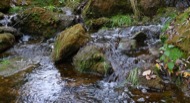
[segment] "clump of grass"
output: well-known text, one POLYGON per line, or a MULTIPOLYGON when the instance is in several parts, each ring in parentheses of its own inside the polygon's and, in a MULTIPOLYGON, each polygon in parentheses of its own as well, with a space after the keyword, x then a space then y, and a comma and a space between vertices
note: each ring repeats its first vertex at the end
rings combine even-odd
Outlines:
POLYGON ((129 26, 132 24, 132 18, 128 15, 115 15, 117 16, 113 16, 110 21, 111 23, 111 27, 116 27, 129 26))
POLYGON ((23 11, 23 7, 19 6, 15 6, 9 9, 9 13, 17 13, 21 11, 23 11))
POLYGON ((78 6, 80 2, 80 0, 65 0, 64 5, 65 3, 65 6, 72 8, 74 8, 78 6))
POLYGON ((0 63, 0 70, 4 70, 5 69, 10 65, 10 61, 7 59, 3 59, 0 63))
POLYGON ((132 70, 131 70, 127 78, 127 82, 129 82, 133 85, 136 86, 140 83, 139 82, 138 78, 139 70, 140 69, 136 68, 132 70))

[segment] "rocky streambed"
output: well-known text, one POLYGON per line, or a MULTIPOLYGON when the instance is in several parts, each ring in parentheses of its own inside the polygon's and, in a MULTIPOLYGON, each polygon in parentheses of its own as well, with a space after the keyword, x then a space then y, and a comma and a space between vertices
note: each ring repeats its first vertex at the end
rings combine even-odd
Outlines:
MULTIPOLYGON (((163 77, 159 75, 155 68, 155 65, 160 55, 159 49, 162 45, 160 38, 162 32, 165 24, 172 19, 164 15, 163 18, 159 18, 160 23, 147 23, 146 25, 138 24, 139 26, 124 25, 120 22, 112 25, 121 25, 118 28, 114 27, 107 29, 104 28, 91 32, 87 30, 101 28, 104 24, 114 23, 114 21, 108 18, 113 11, 117 13, 126 7, 129 11, 124 11, 120 13, 132 13, 132 8, 129 6, 123 6, 123 1, 119 1, 115 3, 111 0, 109 1, 110 5, 106 5, 107 2, 99 0, 96 1, 86 0, 75 7, 76 11, 66 7, 49 8, 52 6, 26 8, 27 9, 18 13, 19 14, 7 15, 0 12, 0 102, 5 103, 130 103, 149 102, 168 103, 172 102, 177 103, 187 103, 190 98, 188 86, 178 86, 170 81, 167 77, 163 77), (84 23, 83 19, 88 20, 90 21, 84 23), (106 17, 99 18, 99 16, 108 16, 106 17), (98 10, 101 15, 96 14, 98 10), (89 20, 93 17, 96 19, 89 20), (123 8, 114 9, 120 7, 123 8), (89 23, 91 25, 85 25, 89 23), (143 75, 148 72, 148 74, 143 75), (122 4, 121 6, 117 5, 122 4)), ((139 7, 143 8, 141 12, 148 11, 144 15, 154 15, 159 6, 164 6, 160 0, 150 5, 152 1, 141 0, 139 7)), ((173 36, 173 29, 178 28, 178 24, 173 24, 167 32, 173 36)), ((171 0, 165 0, 167 5, 174 5, 171 0)), ((185 9, 189 4, 188 0, 181 3, 188 4, 184 6, 185 9)), ((158 11, 164 13, 174 9, 170 9, 161 11, 158 11)), ((178 17, 187 17, 186 13, 185 13, 178 17)), ((180 2, 176 2, 176 5, 181 7, 180 2)), ((181 23, 186 28, 188 23, 181 23)), ((125 5, 130 5, 130 2, 127 1, 125 5)), ((189 21, 187 18, 181 21, 189 21)), ((156 17, 153 17, 153 21, 157 19, 156 17)), ((187 34, 183 31, 179 33, 187 34)), ((169 42, 174 42, 173 39, 169 42)), ((29 0, 26 4, 31 2, 29 0)))
MULTIPOLYGON (((122 103, 135 102, 180 102, 185 101, 186 103, 189 98, 184 95, 180 90, 175 91, 177 87, 171 85, 165 86, 168 88, 159 88, 155 90, 151 89, 146 86, 139 86, 139 89, 135 89, 130 87, 123 83, 128 72, 136 67, 140 68, 146 66, 151 65, 152 61, 150 60, 154 58, 148 48, 152 47, 152 45, 156 42, 160 30, 160 26, 153 26, 148 26, 132 27, 123 29, 119 29, 105 30, 95 33, 91 35, 93 39, 88 45, 93 45, 104 49, 105 55, 108 59, 113 67, 114 67, 113 72, 105 77, 100 75, 84 74, 77 71, 71 63, 66 63, 59 65, 55 66, 51 59, 52 45, 51 39, 43 41, 39 38, 23 35, 19 42, 10 49, 0 55, 1 61, 5 62, 0 67, 6 66, 6 69, 1 70, 0 91, 0 102, 16 102, 20 103, 24 102, 31 103, 33 102, 38 103, 46 103, 57 102, 55 103, 70 102, 84 103, 89 102, 97 103, 101 102, 106 103, 124 102, 122 103), (132 47, 131 41, 138 41, 139 37, 144 39, 148 45, 142 45, 138 44, 140 49, 138 49, 131 51, 130 47, 132 47), (131 38, 130 41, 125 39, 126 37, 131 38), (123 41, 129 41, 129 45, 124 43, 128 43, 123 41), (184 98, 179 98, 180 95, 184 98), (122 39, 119 42, 118 39, 122 39)), ((139 41, 140 43, 143 41, 139 41)))

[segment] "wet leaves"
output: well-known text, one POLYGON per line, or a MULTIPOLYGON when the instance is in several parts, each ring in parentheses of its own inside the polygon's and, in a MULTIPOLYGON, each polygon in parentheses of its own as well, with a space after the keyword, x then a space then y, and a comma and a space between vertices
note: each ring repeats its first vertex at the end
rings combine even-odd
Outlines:
POLYGON ((143 72, 142 75, 143 76, 145 76, 147 80, 155 79, 156 78, 156 74, 155 76, 151 70, 147 70, 143 72))

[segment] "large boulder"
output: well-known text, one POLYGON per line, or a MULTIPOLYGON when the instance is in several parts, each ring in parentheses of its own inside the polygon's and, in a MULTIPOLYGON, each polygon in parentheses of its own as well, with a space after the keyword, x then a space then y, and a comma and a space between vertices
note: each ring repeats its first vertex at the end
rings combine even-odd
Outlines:
POLYGON ((89 72, 93 73, 97 73, 103 75, 108 73, 111 66, 110 65, 107 61, 106 58, 103 53, 102 48, 92 45, 88 45, 90 46, 86 46, 83 48, 81 48, 79 52, 74 56, 73 63, 76 69, 81 72, 89 73, 89 72))
POLYGON ((84 15, 88 18, 92 18, 90 17, 96 18, 105 16, 109 16, 121 13, 128 13, 128 12, 132 13, 132 11, 129 0, 116 0, 118 1, 114 0, 89 0, 84 9, 83 14, 84 15))
POLYGON ((54 49, 52 54, 53 60, 55 63, 57 62, 64 61, 68 61, 66 60, 71 59, 74 54, 77 53, 77 52, 80 48, 82 46, 88 42, 90 38, 90 36, 85 30, 81 24, 77 24, 73 26, 74 27, 69 28, 62 32, 60 34, 57 38, 54 45, 54 49))
POLYGON ((10 0, 1 0, 0 5, 0 11, 4 11, 3 12, 8 10, 10 7, 10 0))
POLYGON ((141 10, 144 15, 146 15, 151 16, 156 14, 158 9, 162 6, 164 6, 165 2, 164 4, 164 0, 140 0, 140 4, 139 2, 141 10))
POLYGON ((168 38, 168 41, 167 42, 171 44, 173 44, 189 54, 190 54, 190 29, 189 30, 190 26, 190 21, 189 23, 190 19, 189 21, 190 8, 187 9, 182 13, 176 17, 176 18, 171 24, 165 34, 167 34, 168 38))
POLYGON ((0 35, 0 52, 2 52, 12 46, 13 46, 14 42, 15 42, 15 38, 12 34, 8 33, 3 33, 1 34, 0 35))
MULTIPOLYGON (((83 11, 83 16, 86 18, 92 18, 107 17, 119 14, 133 13, 133 8, 132 8, 130 0, 98 0, 89 0, 85 7, 83 11)), ((142 14, 145 15, 151 16, 155 14, 159 7, 166 5, 164 0, 138 0, 136 5, 137 7, 135 8, 139 9, 142 14)))
POLYGON ((21 31, 28 34, 35 35, 41 35, 45 37, 51 37, 55 35, 58 32, 64 29, 72 24, 74 19, 74 16, 70 15, 66 15, 57 13, 44 8, 39 7, 35 7, 26 10, 21 14, 20 14, 23 19, 20 21, 22 21, 20 27, 21 27, 21 31))

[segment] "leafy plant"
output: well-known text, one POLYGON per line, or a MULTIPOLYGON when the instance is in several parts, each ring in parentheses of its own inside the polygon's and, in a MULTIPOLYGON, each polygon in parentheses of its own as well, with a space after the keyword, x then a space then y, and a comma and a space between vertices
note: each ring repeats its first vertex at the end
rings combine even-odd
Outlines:
POLYGON ((176 60, 182 58, 183 54, 183 52, 179 49, 177 48, 173 45, 164 44, 164 46, 159 49, 163 51, 162 57, 161 55, 160 60, 164 62, 165 64, 165 68, 166 66, 169 70, 169 72, 173 72, 173 71, 175 64, 176 60))
POLYGON ((131 83, 133 85, 138 85, 139 83, 138 77, 139 71, 139 70, 140 69, 136 68, 132 70, 131 70, 127 78, 127 81, 131 83))

